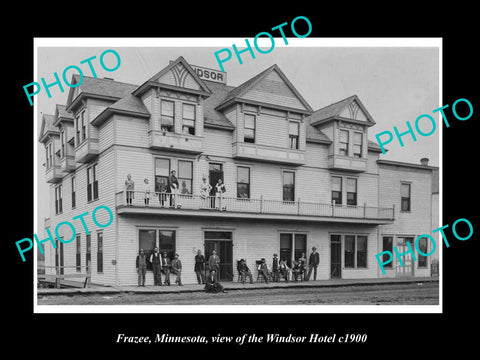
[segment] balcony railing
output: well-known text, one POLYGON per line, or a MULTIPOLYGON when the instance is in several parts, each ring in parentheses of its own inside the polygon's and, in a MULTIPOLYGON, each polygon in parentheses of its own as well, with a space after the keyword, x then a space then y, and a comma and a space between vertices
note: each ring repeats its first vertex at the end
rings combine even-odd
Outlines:
POLYGON ((116 194, 116 201, 117 207, 126 208, 174 209, 179 210, 196 210, 200 211, 205 210, 233 213, 267 214, 276 215, 293 215, 311 217, 348 218, 379 220, 394 220, 394 207, 389 208, 385 207, 360 206, 346 205, 337 205, 333 203, 323 203, 296 201, 268 200, 262 197, 258 199, 250 198, 217 197, 209 196, 204 198, 199 195, 175 195, 164 193, 151 193, 147 197, 144 191, 121 191, 116 194), (148 197, 148 202, 144 201, 148 197))

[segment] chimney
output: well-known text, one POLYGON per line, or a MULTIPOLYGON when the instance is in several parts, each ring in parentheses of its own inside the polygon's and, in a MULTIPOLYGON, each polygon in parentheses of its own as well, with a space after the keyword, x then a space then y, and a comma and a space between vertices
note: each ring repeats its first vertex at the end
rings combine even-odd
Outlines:
POLYGON ((421 158, 420 161, 421 165, 426 166, 428 166, 429 159, 427 158, 421 158))

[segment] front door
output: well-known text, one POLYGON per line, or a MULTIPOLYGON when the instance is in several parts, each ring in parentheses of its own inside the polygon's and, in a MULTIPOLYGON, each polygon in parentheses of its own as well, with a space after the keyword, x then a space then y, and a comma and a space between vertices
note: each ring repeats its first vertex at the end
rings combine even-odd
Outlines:
MULTIPOLYGON (((401 266, 400 262, 397 255, 396 264, 396 277, 412 277, 413 275, 414 262, 411 253, 407 253, 401 257, 402 263, 403 261, 403 266, 401 266)), ((401 237, 397 239, 397 248, 399 254, 406 253, 409 249, 406 242, 410 243, 410 248, 414 249, 414 241, 413 237, 401 237)))
POLYGON ((223 231, 205 231, 205 258, 208 260, 212 254, 213 250, 215 250, 220 259, 219 270, 217 278, 221 281, 232 281, 233 279, 232 233, 223 231))
POLYGON ((333 279, 337 279, 341 278, 341 239, 340 235, 331 235, 331 278, 333 279))

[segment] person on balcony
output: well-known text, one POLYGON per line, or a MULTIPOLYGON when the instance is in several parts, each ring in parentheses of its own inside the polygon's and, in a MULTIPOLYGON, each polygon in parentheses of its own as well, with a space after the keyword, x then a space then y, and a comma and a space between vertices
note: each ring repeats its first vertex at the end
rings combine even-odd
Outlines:
POLYGON ((170 272, 171 264, 170 259, 168 256, 167 252, 165 252, 163 253, 162 262, 162 271, 165 276, 164 285, 166 285, 170 286, 170 272))
POLYGON ((178 180, 176 176, 176 171, 172 170, 170 175, 168 179, 168 187, 170 191, 171 196, 170 197, 170 207, 179 207, 177 194, 178 196, 179 185, 178 180))
POLYGON ((212 187, 207 180, 207 178, 204 174, 202 177, 201 189, 200 194, 202 201, 202 207, 205 208, 210 208, 208 198, 212 187))
POLYGON ((307 282, 310 278, 313 269, 314 273, 314 280, 316 280, 317 276, 317 268, 319 264, 319 254, 316 250, 316 247, 312 247, 312 252, 309 257, 309 261, 308 268, 309 266, 308 273, 306 278, 307 282))
POLYGON ((226 188, 221 179, 218 179, 218 181, 215 187, 216 193, 216 209, 223 210, 227 209, 226 208, 222 203, 223 199, 223 193, 227 192, 226 191, 226 188))
POLYGON ((131 178, 131 174, 129 174, 127 175, 127 179, 125 182, 125 186, 126 196, 127 206, 131 206, 132 204, 132 200, 134 197, 134 182, 131 178))
POLYGON ((176 275, 176 278, 175 283, 181 286, 183 285, 181 280, 182 264, 178 254, 175 254, 174 260, 172 260, 171 265, 171 269, 172 273, 176 275))
POLYGON ((159 184, 159 200, 161 207, 164 207, 167 196, 167 186, 166 182, 164 178, 161 178, 159 184))
POLYGON ((237 269, 240 275, 240 278, 243 285, 245 282, 246 277, 249 277, 250 281, 250 283, 253 283, 253 277, 251 272, 246 263, 245 259, 241 259, 238 265, 237 269))
POLYGON ((137 256, 136 261, 136 267, 138 275, 138 285, 140 288, 140 286, 144 287, 145 285, 146 265, 146 257, 145 253, 143 249, 140 249, 139 255, 137 256))
POLYGON ((151 189, 148 178, 145 178, 144 181, 144 200, 145 206, 149 206, 150 199, 151 193, 151 189))

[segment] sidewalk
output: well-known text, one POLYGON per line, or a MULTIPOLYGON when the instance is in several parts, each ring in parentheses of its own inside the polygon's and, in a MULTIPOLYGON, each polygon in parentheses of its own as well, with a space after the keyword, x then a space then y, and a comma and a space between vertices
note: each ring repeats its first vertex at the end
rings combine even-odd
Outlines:
MULTIPOLYGON (((439 282, 439 277, 418 277, 416 278, 405 278, 401 279, 391 278, 363 279, 335 279, 298 282, 270 282, 266 284, 262 282, 252 283, 254 284, 247 283, 243 284, 238 282, 221 282, 226 291, 237 290, 251 290, 279 288, 288 288, 295 287, 304 288, 309 287, 313 288, 353 286, 380 285, 387 285, 407 283, 439 282)), ((181 286, 176 285, 168 286, 160 286, 148 285, 144 287, 130 286, 117 286, 113 287, 92 285, 88 288, 75 288, 61 289, 37 288, 37 296, 47 295, 51 295, 94 294, 137 293, 150 293, 154 294, 163 293, 183 293, 200 292, 204 291, 204 285, 192 284, 181 286)))

